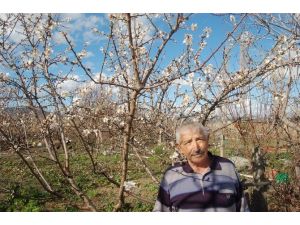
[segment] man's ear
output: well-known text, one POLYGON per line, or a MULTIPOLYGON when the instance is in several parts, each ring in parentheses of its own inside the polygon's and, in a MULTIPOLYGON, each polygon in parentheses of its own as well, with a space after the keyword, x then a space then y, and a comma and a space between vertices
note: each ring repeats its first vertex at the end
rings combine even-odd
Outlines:
POLYGON ((181 153, 181 149, 180 144, 176 143, 175 146, 175 147, 177 150, 177 151, 181 153))

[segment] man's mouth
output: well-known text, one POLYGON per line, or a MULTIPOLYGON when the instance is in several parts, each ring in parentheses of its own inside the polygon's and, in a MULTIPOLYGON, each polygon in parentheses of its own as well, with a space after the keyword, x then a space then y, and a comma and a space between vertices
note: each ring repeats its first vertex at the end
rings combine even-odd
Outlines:
POLYGON ((192 154, 192 156, 197 157, 199 157, 205 155, 205 151, 201 150, 197 150, 196 152, 192 154))

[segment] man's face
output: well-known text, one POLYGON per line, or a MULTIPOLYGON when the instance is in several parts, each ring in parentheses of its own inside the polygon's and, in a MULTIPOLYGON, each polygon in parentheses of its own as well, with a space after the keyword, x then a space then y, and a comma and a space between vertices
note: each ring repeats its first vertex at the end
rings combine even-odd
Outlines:
POLYGON ((177 146, 178 148, 181 152, 187 159, 190 163, 201 166, 208 158, 208 138, 207 138, 198 131, 195 129, 187 129, 181 133, 180 142, 177 146))

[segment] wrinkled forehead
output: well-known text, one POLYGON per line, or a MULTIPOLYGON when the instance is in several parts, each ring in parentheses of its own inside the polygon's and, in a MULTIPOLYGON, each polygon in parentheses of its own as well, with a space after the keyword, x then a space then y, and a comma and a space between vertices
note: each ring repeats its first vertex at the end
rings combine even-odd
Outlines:
POLYGON ((209 134, 209 129, 205 127, 198 123, 193 123, 191 124, 187 124, 180 127, 176 129, 176 143, 179 143, 181 140, 182 139, 181 136, 184 135, 184 136, 193 134, 202 137, 202 139, 208 140, 209 134))
POLYGON ((182 141, 186 139, 189 139, 195 137, 202 138, 203 140, 207 140, 207 136, 203 130, 199 128, 195 127, 185 127, 184 129, 180 130, 180 141, 182 141))

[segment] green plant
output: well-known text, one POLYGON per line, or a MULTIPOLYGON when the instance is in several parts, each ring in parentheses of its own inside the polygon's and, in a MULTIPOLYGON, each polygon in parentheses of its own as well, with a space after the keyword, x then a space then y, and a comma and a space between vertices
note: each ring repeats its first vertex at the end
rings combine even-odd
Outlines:
POLYGON ((74 206, 67 205, 66 207, 65 205, 64 211, 69 212, 78 212, 79 211, 78 207, 74 206))
POLYGON ((91 189, 87 191, 87 193, 88 197, 93 198, 97 196, 99 194, 97 190, 95 189, 91 189))
POLYGON ((132 211, 137 212, 145 212, 152 211, 153 207, 153 205, 148 203, 138 202, 134 205, 134 206, 132 210, 132 211))
POLYGON ((154 154, 157 155, 163 155, 165 153, 165 149, 164 145, 158 145, 154 147, 153 150, 154 154))
POLYGON ((10 207, 7 207, 6 211, 11 211, 28 212, 35 212, 42 211, 42 208, 39 201, 35 200, 31 200, 19 198, 18 199, 14 199, 9 206, 10 207))

